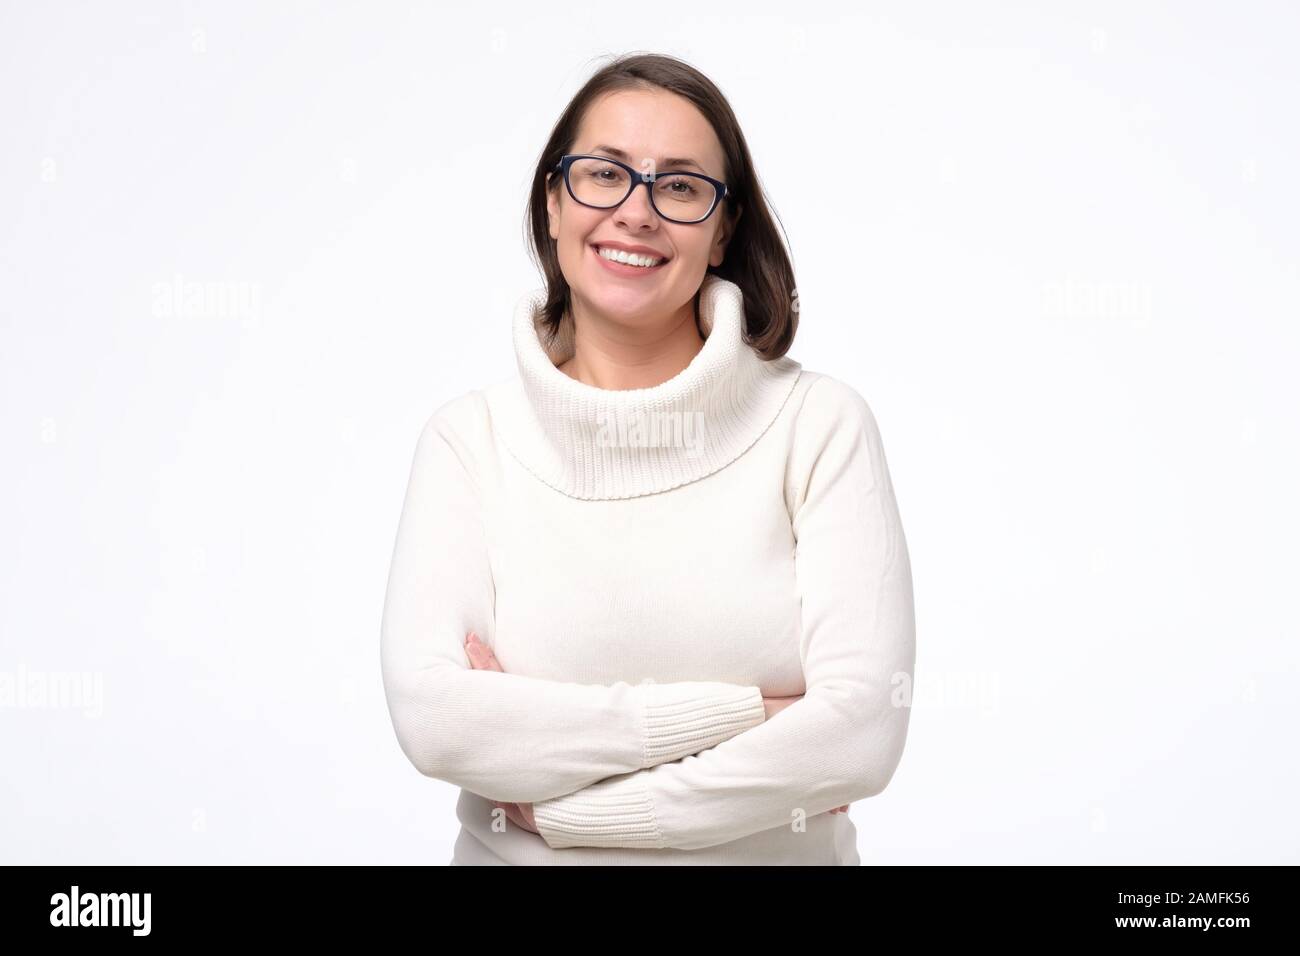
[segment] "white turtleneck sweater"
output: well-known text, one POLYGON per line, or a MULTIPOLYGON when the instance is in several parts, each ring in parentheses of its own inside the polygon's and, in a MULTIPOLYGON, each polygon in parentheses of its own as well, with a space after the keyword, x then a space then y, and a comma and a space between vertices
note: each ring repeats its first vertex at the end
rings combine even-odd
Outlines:
POLYGON ((863 397, 845 383, 784 358, 766 363, 743 341, 742 291, 733 282, 706 275, 698 303, 704 346, 683 372, 650 389, 606 390, 575 381, 556 367, 572 354, 572 332, 547 345, 536 320, 542 289, 520 299, 512 328, 519 375, 454 398, 433 411, 419 435, 397 532, 382 619, 381 664, 390 713, 401 749, 421 773, 461 787, 454 865, 771 864, 858 865, 854 815, 870 812, 860 801, 883 791, 900 761, 908 724, 915 627, 909 554, 877 424, 863 397), (471 630, 492 648, 505 673, 470 669, 463 643, 471 630), (515 825, 491 801, 531 802, 540 834, 515 825), (762 698, 801 695, 801 699, 765 721, 762 698))

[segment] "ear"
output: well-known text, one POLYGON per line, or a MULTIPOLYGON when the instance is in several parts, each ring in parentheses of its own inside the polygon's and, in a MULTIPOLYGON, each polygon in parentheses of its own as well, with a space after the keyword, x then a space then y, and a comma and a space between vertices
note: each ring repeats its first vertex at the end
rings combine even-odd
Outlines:
POLYGON ((724 218, 724 224, 721 229, 710 253, 710 264, 716 268, 722 264, 728 244, 734 235, 736 226, 743 211, 743 207, 737 207, 735 214, 724 218))
POLYGON ((743 207, 737 206, 735 212, 724 218, 724 226, 720 233, 719 240, 724 247, 728 244, 735 233, 740 218, 743 212, 743 207))
POLYGON ((552 239, 558 240, 560 208, 559 191, 551 189, 551 182, 554 172, 548 172, 545 179, 546 187, 548 218, 548 233, 552 239))

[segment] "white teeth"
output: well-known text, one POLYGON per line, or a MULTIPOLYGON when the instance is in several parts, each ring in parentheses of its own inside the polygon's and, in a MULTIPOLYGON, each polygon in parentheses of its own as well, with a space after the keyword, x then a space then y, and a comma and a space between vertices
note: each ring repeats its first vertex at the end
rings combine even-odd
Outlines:
POLYGON ((665 260, 658 258, 625 252, 598 246, 598 254, 607 259, 625 264, 644 267, 651 267, 665 260))

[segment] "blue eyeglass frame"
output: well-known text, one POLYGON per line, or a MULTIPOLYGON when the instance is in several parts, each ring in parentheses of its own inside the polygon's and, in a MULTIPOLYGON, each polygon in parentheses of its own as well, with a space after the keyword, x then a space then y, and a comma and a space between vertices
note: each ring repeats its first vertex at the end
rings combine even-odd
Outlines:
POLYGON ((628 199, 637 185, 646 185, 651 207, 662 219, 681 224, 697 224, 708 220, 716 209, 729 194, 729 188, 726 183, 703 174, 684 171, 658 174, 641 172, 627 164, 606 156, 591 154, 564 154, 553 169, 560 171, 568 193, 575 202, 590 208, 605 209, 617 208, 628 199), (655 203, 653 191, 650 187, 658 175, 685 176, 704 180, 714 187, 714 200, 708 211, 701 217, 695 220, 681 220, 664 214, 655 203), (629 173, 629 190, 619 201, 608 206, 598 206, 578 200, 570 181, 570 167, 576 159, 594 159, 620 167, 629 173))

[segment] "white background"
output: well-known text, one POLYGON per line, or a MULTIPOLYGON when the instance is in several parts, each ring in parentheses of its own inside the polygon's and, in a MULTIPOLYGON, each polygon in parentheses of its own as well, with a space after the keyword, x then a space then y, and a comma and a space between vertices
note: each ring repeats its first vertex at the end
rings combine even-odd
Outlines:
POLYGON ((851 383, 868 399, 880 425, 913 559, 918 628, 917 677, 907 752, 887 791, 852 807, 864 863, 1300 863, 1296 625, 1298 220, 1297 13, 1289 4, 736 4, 656 18, 610 3, 455 4, 7 3, 0 15, 0 576, 0 678, 12 691, 0 708, 0 860, 17 863, 447 862, 456 830, 453 786, 420 776, 399 751, 380 683, 378 640, 386 574, 416 436, 433 407, 514 372, 509 310, 540 279, 524 251, 522 221, 531 169, 560 110, 606 54, 642 50, 678 54, 705 71, 731 100, 792 246, 802 310, 792 358, 851 383), (63 674, 89 674, 101 696, 39 705, 15 690, 63 674), (177 284, 249 297, 203 302, 167 292, 177 284))

